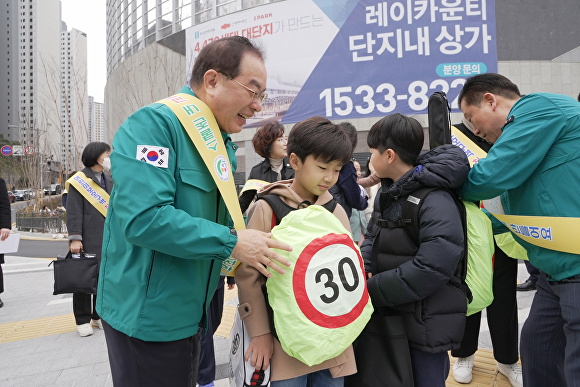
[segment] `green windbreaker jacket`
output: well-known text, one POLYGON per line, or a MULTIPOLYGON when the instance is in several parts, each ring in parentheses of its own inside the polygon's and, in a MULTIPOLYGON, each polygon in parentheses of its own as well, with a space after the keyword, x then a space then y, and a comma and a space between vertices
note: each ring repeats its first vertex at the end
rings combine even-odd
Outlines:
MULTIPOLYGON (((102 257, 98 286, 97 310, 100 316, 115 329, 135 338, 148 341, 171 341, 185 338, 196 334, 199 326, 205 327, 205 312, 217 285, 222 261, 229 257, 237 241, 237 237, 231 234, 229 229, 233 223, 208 169, 179 121, 170 108, 162 104, 154 103, 139 110, 126 120, 115 135, 111 160, 115 183, 105 224, 102 257)), ((228 134, 221 132, 234 172, 236 167, 235 145, 228 134)), ((192 91, 186 86, 179 92, 193 95, 192 91)))

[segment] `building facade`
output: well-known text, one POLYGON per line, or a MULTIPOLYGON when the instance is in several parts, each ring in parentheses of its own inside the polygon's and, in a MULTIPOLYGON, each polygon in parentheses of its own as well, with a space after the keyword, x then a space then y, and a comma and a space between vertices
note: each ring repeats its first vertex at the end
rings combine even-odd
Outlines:
POLYGON ((0 64, 0 86, 5 92, 0 95, 0 134, 5 141, 23 150, 11 162, 2 165, 18 165, 26 179, 18 184, 27 184, 26 188, 40 187, 58 181, 63 173, 80 167, 80 153, 88 141, 87 47, 87 37, 85 33, 74 29, 67 31, 67 25, 61 21, 61 0, 0 0, 1 14, 0 43, 7 54, 0 64), (45 168, 49 159, 53 165, 58 165, 58 170, 45 168))
POLYGON ((94 102, 94 97, 89 96, 89 142, 104 142, 105 133, 104 132, 104 103, 94 102))
POLYGON ((79 30, 73 29, 67 31, 66 24, 62 22, 60 58, 61 95, 60 112, 60 140, 58 146, 63 167, 65 171, 71 171, 80 168, 82 165, 80 156, 85 146, 89 141, 89 100, 87 82, 87 35, 79 30))
MULTIPOLYGON (((226 15, 222 28, 237 22, 237 13, 252 8, 255 15, 268 15, 273 3, 288 2, 292 0, 272 1, 217 0, 213 1, 163 0, 107 0, 107 69, 108 79, 105 94, 105 105, 113 107, 107 110, 105 117, 109 131, 106 135, 107 141, 111 141, 116 130, 127 116, 140 107, 176 92, 186 81, 191 64, 186 63, 189 54, 193 47, 187 47, 187 34, 190 29, 208 24, 216 18, 226 15), (123 98, 129 89, 131 97, 123 98)), ((539 91, 565 94, 576 98, 580 90, 580 24, 580 2, 576 0, 530 0, 524 4, 497 0, 495 4, 495 22, 498 72, 513 80, 524 94, 539 91)), ((256 128, 248 128, 233 137, 240 147, 238 151, 238 171, 249 173, 252 166, 262 160, 253 150, 251 141, 256 128)), ((359 129, 359 144, 355 152, 366 152, 366 134, 370 128, 380 117, 348 119, 359 129)), ((332 0, 312 0, 317 6, 332 10, 332 0)), ((423 125, 427 127, 427 114, 420 114, 416 116, 423 125)), ((462 115, 458 111, 452 114, 452 122, 458 122, 462 115)))

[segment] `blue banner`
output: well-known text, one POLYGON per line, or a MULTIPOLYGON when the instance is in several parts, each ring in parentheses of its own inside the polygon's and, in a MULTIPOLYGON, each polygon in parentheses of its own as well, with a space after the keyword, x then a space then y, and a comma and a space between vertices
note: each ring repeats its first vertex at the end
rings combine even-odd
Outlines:
POLYGON ((350 14, 339 28, 338 32, 295 97, 282 119, 282 123, 294 123, 316 115, 324 116, 334 120, 383 116, 393 112, 408 114, 426 113, 429 96, 436 91, 446 91, 453 108, 457 108, 457 97, 466 77, 486 72, 497 72, 497 60, 494 0, 417 0, 383 1, 359 0, 350 14))

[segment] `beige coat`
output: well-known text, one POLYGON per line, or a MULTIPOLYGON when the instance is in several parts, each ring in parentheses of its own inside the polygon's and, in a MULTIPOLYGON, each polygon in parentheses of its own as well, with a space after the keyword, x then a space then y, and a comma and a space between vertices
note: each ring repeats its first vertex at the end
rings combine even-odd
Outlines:
MULTIPOLYGON (((265 282, 266 278, 254 268, 242 262, 236 270, 235 276, 240 303, 239 312, 247 327, 250 338, 270 333, 270 326, 264 297, 261 287, 265 282)), ((275 381, 288 379, 321 370, 329 369, 333 377, 340 377, 356 373, 356 366, 352 346, 350 346, 341 354, 320 364, 310 367, 293 357, 286 354, 277 339, 273 337, 274 343, 273 355, 271 359, 271 380, 275 381)), ((257 200, 250 210, 248 217, 248 228, 269 232, 271 228, 273 211, 265 200, 257 200)), ((290 188, 291 180, 287 181, 274 183, 265 187, 260 193, 278 194, 289 206, 296 207, 303 200, 290 188)), ((334 214, 341 222, 346 229, 350 230, 349 220, 343 208, 337 204, 334 214)), ((330 201, 333 196, 326 191, 323 195, 319 196, 315 204, 322 205, 330 201)))

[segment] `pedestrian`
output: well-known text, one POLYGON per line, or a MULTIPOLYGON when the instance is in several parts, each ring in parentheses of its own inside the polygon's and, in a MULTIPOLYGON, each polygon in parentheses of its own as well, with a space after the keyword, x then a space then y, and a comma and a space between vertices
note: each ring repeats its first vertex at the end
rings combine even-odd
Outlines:
POLYGON ((103 321, 114 386, 190 386, 196 384, 201 331, 207 328, 206 311, 217 286, 222 263, 231 256, 256 267, 266 275, 271 275, 265 266, 282 273, 289 262, 272 249, 292 250, 290 246, 271 239, 270 234, 254 230, 235 230, 225 199, 238 205, 235 187, 218 188, 218 184, 232 176, 237 165, 235 154, 237 148, 229 135, 241 131, 246 121, 262 109, 267 77, 262 52, 245 37, 233 36, 213 41, 200 50, 194 64, 189 83, 177 95, 142 108, 129 117, 116 133, 113 143, 112 174, 116 181, 105 226, 98 290, 97 310, 103 321), (176 114, 196 114, 196 123, 187 119, 185 128, 176 114), (188 104, 173 110, 169 105, 177 101, 188 104))
MULTIPOLYGON (((514 224, 510 231, 518 230, 517 225, 523 221, 512 220, 514 215, 526 216, 529 222, 549 225, 553 233, 561 217, 580 218, 580 202, 577 198, 580 186, 580 104, 571 97, 548 93, 534 93, 522 96, 517 86, 503 75, 489 73, 468 77, 457 99, 466 119, 473 125, 475 134, 494 144, 486 157, 473 166, 459 194, 466 200, 490 199, 500 196, 501 202, 496 204, 496 214, 509 224, 514 224)), ((523 369, 524 386, 580 386, 580 364, 576 360, 580 351, 580 330, 576 329, 580 321, 580 254, 572 252, 578 246, 577 239, 550 234, 550 238, 561 241, 563 247, 551 249, 540 246, 533 237, 529 238, 521 233, 513 233, 514 237, 526 249, 531 264, 541 270, 530 312, 521 332, 520 353, 523 369)), ((503 227, 501 222, 492 220, 497 228, 503 227)))
MULTIPOLYGON (((459 187, 464 181, 469 170, 469 163, 465 154, 460 148, 449 145, 443 145, 419 156, 424 140, 423 128, 417 120, 400 114, 390 114, 373 125, 368 133, 367 142, 371 152, 371 162, 377 174, 384 182, 377 195, 381 199, 376 201, 373 216, 366 233, 361 249, 369 278, 367 284, 375 312, 382 315, 403 315, 410 352, 410 360, 415 387, 444 387, 449 370, 449 357, 447 351, 458 348, 463 334, 467 304, 467 296, 456 273, 464 253, 464 229, 459 209, 449 190, 459 187), (413 193, 424 187, 435 187, 439 188, 427 194, 419 211, 418 241, 408 233, 404 225, 403 204, 408 200, 413 203, 413 193)), ((357 361, 357 367, 362 374, 382 371, 368 369, 366 363, 357 361)))
MULTIPOLYGON (((494 243, 492 291, 493 295, 493 301, 486 309, 487 322, 491 339, 494 357, 497 362, 498 371, 507 377, 513 387, 522 387, 522 372, 521 367, 518 363, 519 356, 518 349, 518 320, 516 291, 517 271, 518 260, 509 256, 499 247, 498 243, 494 243)), ((466 317, 466 324, 460 347, 451 351, 452 356, 457 357, 452 370, 454 379, 459 383, 470 383, 472 379, 472 373, 475 355, 478 345, 482 313, 481 311, 466 317)), ((491 148, 491 144, 472 133, 473 128, 469 122, 453 125, 482 150, 487 153, 491 148)), ((511 237, 509 243, 517 243, 511 237)))
MULTIPOLYGON (((103 239, 103 231, 106 213, 100 204, 94 201, 93 191, 102 197, 108 196, 113 188, 113 180, 105 173, 110 167, 110 146, 103 142, 90 142, 84 149, 81 156, 82 163, 86 167, 67 181, 68 198, 66 222, 68 232, 69 248, 71 252, 77 254, 82 252, 95 254, 97 260, 101 262, 101 247, 103 239), (82 183, 77 185, 79 178, 82 183), (89 185, 91 190, 85 189, 89 185)), ((97 294, 73 293, 73 312, 75 319, 77 332, 82 338, 93 334, 93 327, 103 329, 101 320, 95 308, 97 298, 97 294)))
MULTIPOLYGON (((349 219, 351 228, 352 237, 356 244, 361 245, 363 235, 366 230, 367 226, 367 220, 364 212, 353 208, 352 213, 349 219)), ((359 162, 353 159, 353 164, 355 168, 357 176, 357 184, 361 177, 361 167, 359 162)), ((361 195, 367 195, 367 191, 363 187, 359 185, 359 189, 361 190, 361 195)))
MULTIPOLYGON (((249 175, 248 180, 256 179, 264 182, 271 183, 282 180, 287 180, 294 177, 294 172, 288 163, 287 156, 287 139, 284 126, 276 121, 271 121, 258 128, 252 139, 254 149, 264 160, 253 167, 249 175)), ((255 197, 256 190, 250 190, 243 192, 239 199, 242 213, 245 213, 255 197)))
MULTIPOLYGON (((270 320, 266 299, 262 289, 267 279, 252 266, 242 263, 236 272, 236 281, 238 288, 240 313, 248 330, 251 340, 247 351, 244 355, 245 360, 251 359, 251 366, 265 370, 271 365, 271 387, 338 387, 343 386, 345 376, 356 372, 353 350, 351 345, 338 356, 313 366, 309 366, 288 354, 283 350, 280 342, 271 331, 274 322, 270 320)), ((306 202, 323 206, 332 201, 333 197, 327 190, 337 181, 340 168, 349 162, 352 145, 346 134, 325 118, 314 117, 296 124, 290 134, 288 143, 289 161, 295 173, 294 179, 290 181, 274 183, 263 188, 258 194, 259 198, 266 195, 276 195, 286 208, 296 209, 306 202)), ((248 215, 248 227, 266 232, 271 230, 275 213, 266 200, 257 200, 248 215)), ((348 218, 344 210, 340 205, 336 205, 334 213, 346 229, 350 229, 348 218)))
POLYGON ((366 191, 361 191, 357 179, 357 174, 352 157, 353 153, 358 141, 357 129, 349 122, 342 122, 338 126, 347 133, 352 143, 352 150, 348 153, 351 160, 342 167, 337 183, 331 187, 330 192, 336 201, 343 207, 349 219, 352 213, 352 208, 363 211, 368 205, 366 191))
MULTIPOLYGON (((11 228, 11 207, 10 202, 8 196, 8 192, 6 184, 4 179, 0 178, 0 240, 4 241, 9 236, 11 228)), ((0 294, 4 292, 4 284, 2 266, 5 263, 4 258, 4 254, 0 254, 0 294)), ((0 309, 4 304, 0 298, 0 309)))

